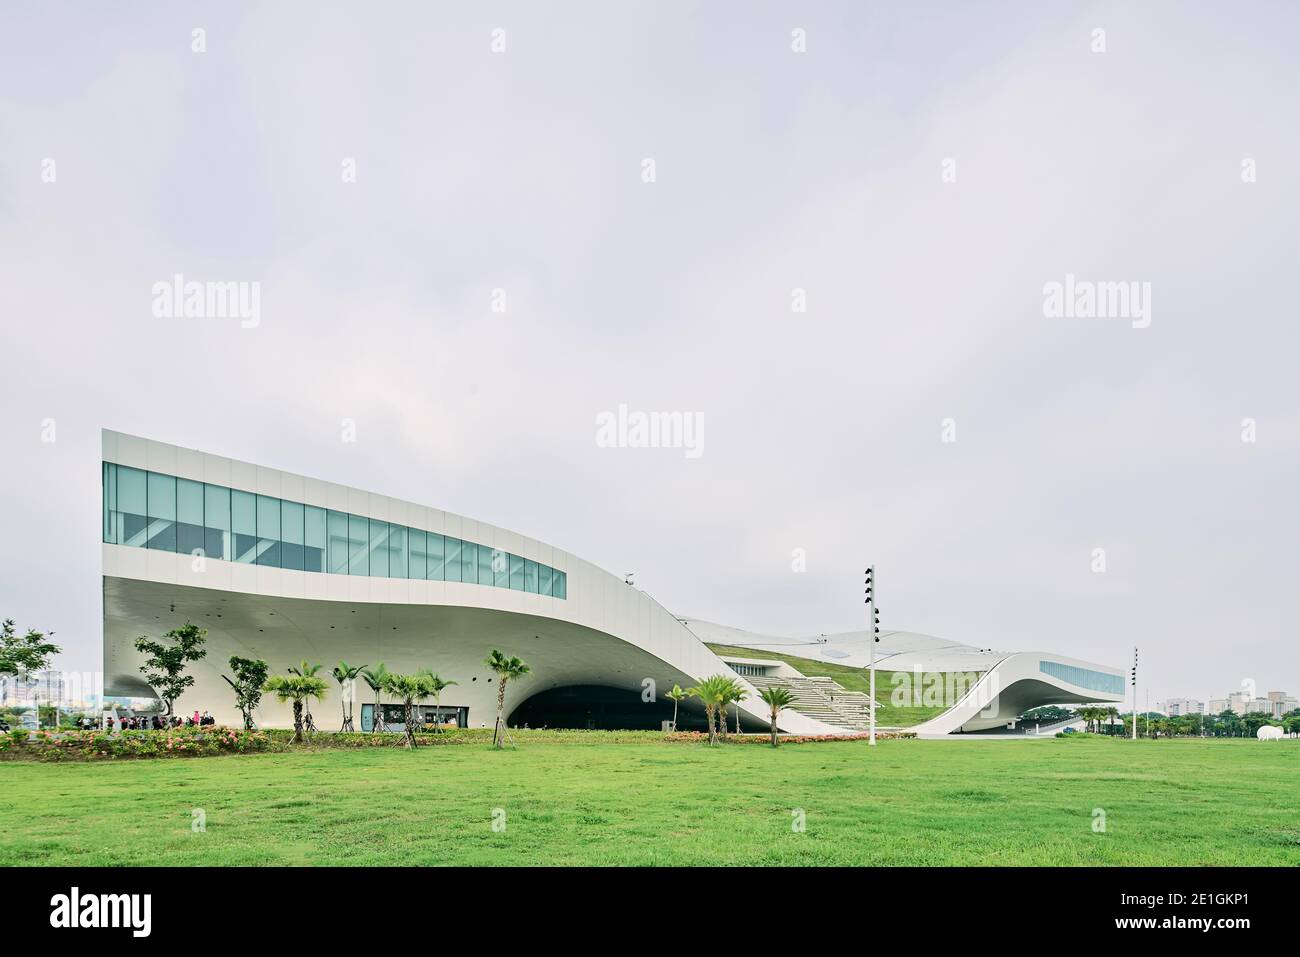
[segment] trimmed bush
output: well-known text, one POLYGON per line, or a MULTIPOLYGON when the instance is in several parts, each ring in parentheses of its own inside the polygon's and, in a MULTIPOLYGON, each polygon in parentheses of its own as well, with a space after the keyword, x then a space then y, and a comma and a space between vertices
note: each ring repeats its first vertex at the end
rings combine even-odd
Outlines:
POLYGON ((47 761, 159 757, 182 757, 283 750, 266 732, 209 726, 153 731, 125 731, 115 734, 102 730, 87 731, 37 732, 22 749, 0 747, 0 755, 13 758, 25 758, 47 761))
MULTIPOLYGON (((302 745, 292 745, 292 729, 246 730, 221 726, 201 726, 161 730, 110 732, 104 730, 49 732, 44 730, 33 735, 20 728, 0 737, 0 760, 83 761, 153 758, 201 757, 227 754, 397 747, 406 747, 403 733, 337 732, 316 732, 302 745)), ((704 732, 614 731, 570 729, 511 729, 509 739, 520 745, 694 744, 707 742, 704 732)), ((492 728, 451 728, 438 732, 417 733, 416 740, 421 746, 489 746, 492 741, 492 728)), ((782 743, 861 741, 869 736, 864 733, 848 735, 783 736, 782 743)), ((728 744, 768 744, 768 734, 731 734, 726 740, 728 744)), ((878 739, 914 737, 911 732, 877 732, 878 739)))

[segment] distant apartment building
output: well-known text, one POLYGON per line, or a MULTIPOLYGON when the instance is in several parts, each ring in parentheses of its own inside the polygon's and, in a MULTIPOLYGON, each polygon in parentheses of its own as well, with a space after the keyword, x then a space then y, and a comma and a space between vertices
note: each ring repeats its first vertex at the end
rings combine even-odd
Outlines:
POLYGON ((1168 701, 1166 707, 1166 713, 1171 717, 1175 717, 1205 713, 1205 704, 1199 700, 1184 698, 1175 698, 1168 701))
POLYGON ((1297 708, 1300 704, 1295 697, 1281 691, 1269 691, 1266 696, 1271 705, 1271 712, 1274 717, 1280 717, 1297 708))
MULTIPOLYGON (((1225 698, 1209 700, 1202 713, 1217 715, 1229 710, 1240 716, 1251 714, 1263 714, 1278 718, 1300 707, 1300 703, 1294 696, 1282 691, 1269 691, 1266 697, 1252 697, 1240 692, 1232 692, 1225 698)), ((1198 713, 1192 708, 1199 703, 1191 699, 1171 699, 1169 703, 1169 715, 1198 713)))
POLYGON ((29 706, 35 701, 45 704, 57 701, 62 702, 65 694, 64 675, 62 671, 50 669, 34 673, 26 677, 10 675, 0 676, 0 706, 29 706))

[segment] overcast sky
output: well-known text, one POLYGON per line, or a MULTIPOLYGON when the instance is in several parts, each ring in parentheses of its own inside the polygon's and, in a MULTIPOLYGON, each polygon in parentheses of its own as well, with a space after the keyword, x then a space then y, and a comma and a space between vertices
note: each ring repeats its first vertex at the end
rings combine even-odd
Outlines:
POLYGON ((800 636, 864 626, 860 569, 877 564, 883 625, 1004 650, 1050 650, 1124 668, 1138 643, 1151 696, 1221 697, 1249 677, 1263 690, 1300 691, 1295 599, 1300 568, 1300 403, 1296 249, 1300 136, 1295 4, 744 3, 6 4, 0 15, 0 430, 0 615, 58 633, 66 668, 98 668, 101 638, 99 432, 102 426, 419 501, 529 534, 635 580, 671 610, 762 631, 800 636), (180 273, 188 280, 259 282, 261 319, 155 317, 152 285, 180 273), (703 416, 703 453, 598 446, 596 416, 619 407, 703 416), (1044 316, 1045 283, 1085 280, 1150 284, 1149 322, 1044 316), (356 421, 357 442, 341 441, 341 420, 356 421), (794 549, 806 550, 807 572, 792 571, 794 549))

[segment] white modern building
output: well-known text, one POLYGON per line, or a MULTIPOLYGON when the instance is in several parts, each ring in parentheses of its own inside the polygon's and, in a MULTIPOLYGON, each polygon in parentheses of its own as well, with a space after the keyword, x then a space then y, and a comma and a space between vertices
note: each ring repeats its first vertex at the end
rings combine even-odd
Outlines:
POLYGON ((1166 704, 1164 711, 1169 717, 1177 717, 1205 713, 1205 704, 1197 699, 1179 698, 1171 698, 1166 704))
MULTIPOLYGON (((941 705, 947 709, 943 714, 912 729, 922 735, 1023 730, 1016 727, 1016 717, 1033 708, 1046 705, 1123 704, 1125 691, 1124 676, 1120 670, 1054 654, 1031 652, 1012 652, 975 647, 924 634, 901 631, 882 631, 874 653, 877 668, 894 676, 877 684, 878 701, 895 700, 901 704, 941 705), (942 683, 931 676, 944 676, 942 683)), ((688 618, 681 621, 704 641, 864 669, 871 662, 871 635, 867 630, 796 637, 774 636, 688 618)))
MULTIPOLYGON (((382 662, 398 673, 428 668, 457 683, 442 694, 440 719, 475 727, 492 725, 496 704, 495 677, 482 662, 493 647, 526 660, 533 673, 506 686, 506 713, 512 726, 659 728, 674 710, 663 692, 717 673, 735 674, 751 691, 741 708, 742 724, 755 730, 767 727, 767 708, 757 697, 758 685, 799 681, 803 676, 783 661, 713 652, 706 642, 866 666, 866 633, 783 640, 674 616, 645 593, 573 554, 512 531, 432 507, 253 464, 107 430, 102 435, 103 515, 104 695, 131 698, 151 696, 133 642, 141 635, 157 637, 189 620, 207 630, 206 657, 190 667, 197 682, 179 701, 179 710, 209 710, 224 724, 240 720, 225 674, 230 656, 265 659, 276 674, 301 661, 371 665, 382 662)), ((922 728, 930 734, 1005 728, 1027 708, 1048 703, 1122 702, 1125 682, 1119 670, 1056 655, 996 652, 897 631, 878 644, 883 667, 896 671, 970 673, 945 713, 922 728)), ((865 705, 829 688, 832 706, 783 711, 778 725, 790 733, 840 733, 861 728, 865 705)), ((265 699, 257 718, 268 727, 290 723, 290 707, 265 699)), ((338 695, 314 707, 320 727, 335 727, 340 717, 338 695)), ((355 694, 362 729, 372 726, 369 689, 355 694)), ((683 705, 683 726, 700 720, 689 698, 683 705)))

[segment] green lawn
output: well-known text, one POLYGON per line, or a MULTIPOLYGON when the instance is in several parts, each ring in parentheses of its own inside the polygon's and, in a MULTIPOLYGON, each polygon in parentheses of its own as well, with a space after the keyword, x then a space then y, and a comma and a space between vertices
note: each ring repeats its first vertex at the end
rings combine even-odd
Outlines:
MULTIPOLYGON (((869 694, 870 678, 868 669, 834 664, 822 661, 761 650, 714 644, 707 644, 716 654, 784 661, 806 676, 828 676, 847 690, 869 694)), ((898 672, 877 668, 876 679, 877 720, 882 726, 911 727, 937 716, 947 710, 947 706, 931 707, 915 705, 894 706, 891 702, 891 694, 895 687, 894 674, 906 675, 910 686, 915 677, 911 672, 898 672)))
POLYGON ((681 743, 560 744, 533 732, 517 751, 494 752, 481 746, 427 747, 413 753, 387 748, 83 763, 0 762, 0 865, 295 864, 1147 864, 1300 865, 1300 741, 1218 740, 885 741, 873 750, 863 742, 788 745, 778 750, 750 744, 716 747, 681 743), (195 808, 206 814, 206 832, 190 830, 195 808), (491 829, 494 808, 505 811, 505 831, 491 829), (1092 830, 1096 808, 1105 811, 1106 833, 1092 830), (794 809, 803 809, 806 831, 792 830, 794 809))

